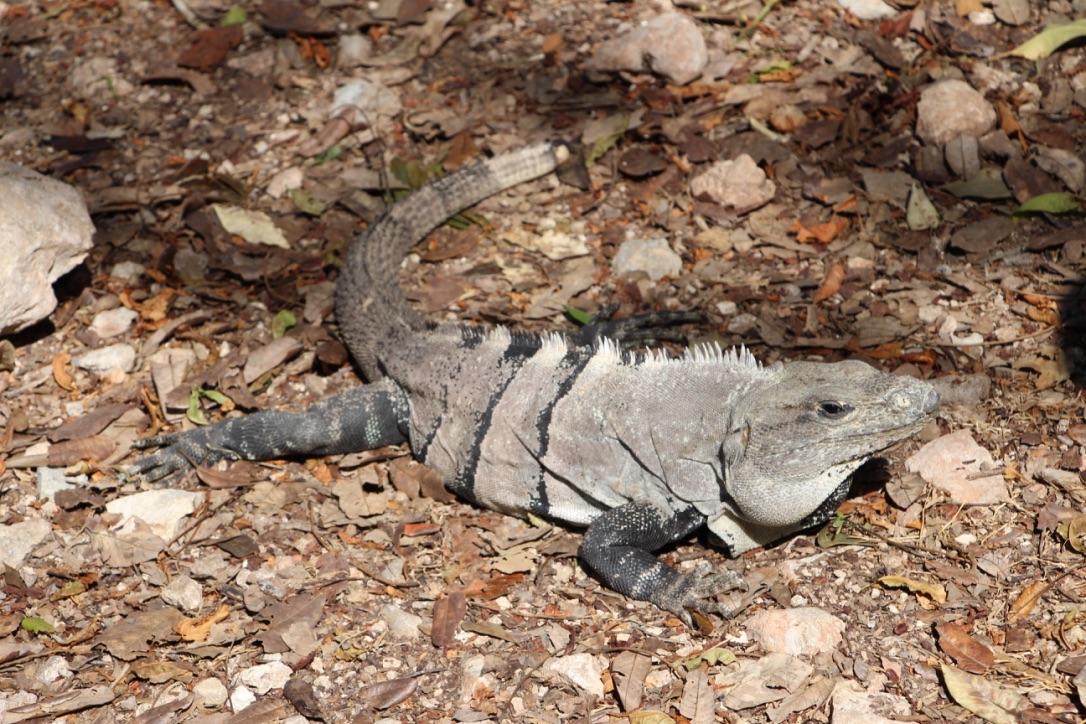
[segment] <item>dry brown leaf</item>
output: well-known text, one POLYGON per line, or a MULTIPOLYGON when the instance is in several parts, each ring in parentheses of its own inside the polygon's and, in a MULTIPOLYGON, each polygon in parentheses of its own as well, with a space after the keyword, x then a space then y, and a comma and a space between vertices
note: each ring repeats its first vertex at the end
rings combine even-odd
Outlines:
POLYGON ((510 634, 500 625, 485 621, 474 622, 472 621, 464 621, 461 625, 462 630, 514 643, 518 643, 517 639, 510 634))
POLYGON ((985 9, 979 0, 955 0, 955 11, 959 17, 964 17, 974 12, 980 12, 985 9))
POLYGON ((444 647, 450 645, 466 613, 466 597, 463 590, 454 590, 446 597, 435 602, 434 606, 431 638, 434 645, 438 647, 444 647))
POLYGON ((939 634, 939 645, 942 650, 954 659, 960 668, 968 673, 981 674, 994 664, 994 655, 990 648, 970 635, 962 625, 947 623, 938 625, 936 629, 939 634))
POLYGON ((900 576, 885 576, 875 581, 880 585, 886 588, 904 588, 918 595, 920 604, 926 608, 934 608, 933 604, 941 604, 945 602, 947 597, 945 588, 941 585, 931 584, 900 576))
POLYGON ((444 160, 443 165, 448 172, 463 165, 469 161, 478 157, 480 152, 474 141, 473 135, 470 130, 465 129, 454 137, 450 148, 444 160))
POLYGON ((653 710, 631 711, 626 716, 632 724, 676 724, 676 720, 662 712, 653 710))
POLYGON ((186 641, 205 641, 210 633, 212 625, 226 619, 230 614, 230 607, 223 602, 215 611, 203 617, 196 619, 189 618, 183 619, 175 625, 174 630, 186 641))
POLYGON ((544 54, 549 54, 555 52, 561 47, 563 39, 562 35, 558 33, 554 33, 544 37, 542 45, 542 50, 544 54))
POLYGON ((67 391, 71 391, 75 389, 73 378, 66 368, 72 357, 72 354, 62 353, 54 357, 52 363, 52 370, 54 379, 58 386, 67 391))
POLYGON ((631 651, 623 651, 611 663, 611 673, 616 680, 616 692, 624 709, 628 711, 639 708, 643 696, 645 680, 651 670, 651 661, 650 657, 631 651))
POLYGON ((174 680, 185 683, 189 682, 195 677, 192 670, 173 662, 160 660, 156 661, 145 660, 132 663, 132 670, 135 675, 140 678, 156 684, 174 680))
POLYGON ((1068 523, 1067 532, 1066 536, 1069 544, 1076 551, 1080 553, 1086 552, 1086 515, 1078 515, 1068 523))
POLYGON ((395 705, 405 700, 415 692, 418 686, 418 678, 403 678, 379 682, 362 687, 358 693, 358 698, 363 702, 376 709, 385 709, 395 705))
POLYGON ((714 713, 715 707, 715 691, 710 685, 707 673, 699 668, 687 673, 679 705, 679 710, 682 715, 690 720, 691 724, 710 724, 715 721, 714 713))
POLYGON ((813 301, 817 303, 827 299, 838 292, 845 276, 845 268, 843 264, 835 262, 827 272, 825 277, 813 301))
POLYGON ((980 717, 994 724, 1015 724, 1020 721, 1016 713, 1029 703, 1014 691, 994 684, 979 676, 972 675, 951 666, 944 664, 941 669, 949 693, 955 702, 980 717))
POLYGON ((1024 589, 1011 605, 1007 618, 1008 623, 1012 623, 1020 620, 1028 616, 1039 601, 1042 595, 1050 588, 1050 584, 1044 581, 1036 581, 1024 589))
POLYGON ((298 712, 309 719, 324 720, 319 704, 320 700, 310 683, 296 676, 291 678, 283 688, 283 695, 294 707, 298 712))
POLYGON ((48 465, 54 467, 67 467, 82 461, 99 462, 110 456, 116 448, 116 440, 104 435, 93 435, 78 439, 65 441, 50 446, 47 457, 48 465))
POLYGON ((843 218, 838 218, 836 221, 826 222, 808 227, 801 227, 797 233, 797 240, 801 242, 815 242, 823 244, 828 244, 837 238, 848 226, 848 220, 843 218))

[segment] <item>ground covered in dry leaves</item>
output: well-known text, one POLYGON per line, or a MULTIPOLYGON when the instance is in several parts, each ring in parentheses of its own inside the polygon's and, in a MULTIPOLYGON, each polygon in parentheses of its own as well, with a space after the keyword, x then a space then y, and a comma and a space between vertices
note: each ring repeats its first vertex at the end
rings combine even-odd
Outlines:
POLYGON ((1083 357, 1086 226, 1073 206, 1085 183, 1086 52, 1072 41, 1030 57, 1006 54, 1045 28, 1086 15, 1082 2, 899 2, 882 18, 863 20, 834 2, 644 4, 501 0, 264 1, 11 0, 0 4, 0 156, 73 184, 85 194, 97 228, 95 250, 62 284, 60 307, 0 355, 0 556, 0 720, 94 721, 582 721, 909 721, 1074 722, 1086 716, 1086 602, 1083 357), (296 408, 357 383, 331 319, 331 290, 344 249, 386 203, 443 169, 545 137, 568 140, 580 156, 573 168, 490 200, 419 245, 404 269, 411 298, 428 316, 534 329, 573 328, 561 310, 698 310, 703 320, 682 328, 689 340, 748 345, 762 360, 853 358, 938 381, 946 399, 937 422, 862 481, 831 526, 731 560, 694 539, 664 556, 686 570, 702 559, 742 572, 752 585, 739 615, 689 630, 669 614, 603 590, 576 562, 577 533, 511 519, 452 500, 402 449, 202 471, 167 490, 119 475, 135 438, 266 406, 296 408), (949 133, 953 119, 918 119, 925 89, 956 78, 980 92, 982 129, 949 133), (677 10, 707 42, 702 60, 676 29, 641 46, 626 33, 643 21, 677 10), (131 369, 87 368, 82 355, 118 344, 135 352, 131 369))

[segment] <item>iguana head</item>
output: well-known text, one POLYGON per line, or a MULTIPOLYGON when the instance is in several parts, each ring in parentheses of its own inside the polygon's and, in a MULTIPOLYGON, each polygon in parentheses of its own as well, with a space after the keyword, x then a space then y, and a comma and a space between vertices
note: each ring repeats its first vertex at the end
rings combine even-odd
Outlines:
POLYGON ((827 501, 835 496, 838 503, 849 477, 865 460, 919 431, 931 418, 939 404, 939 394, 930 384, 913 378, 886 374, 856 360, 830 364, 798 362, 773 366, 743 396, 731 415, 722 450, 725 496, 735 517, 764 528, 795 527, 801 520, 813 525, 812 514, 819 512, 821 520, 829 515, 827 501))

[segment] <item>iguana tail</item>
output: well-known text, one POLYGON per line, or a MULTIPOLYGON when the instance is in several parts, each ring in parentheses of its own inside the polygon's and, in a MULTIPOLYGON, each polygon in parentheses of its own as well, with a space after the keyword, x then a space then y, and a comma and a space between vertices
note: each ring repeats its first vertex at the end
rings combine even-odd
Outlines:
POLYGON ((373 381, 383 376, 380 366, 381 350, 388 342, 423 326, 421 318, 409 305, 399 282, 400 264, 410 248, 432 230, 455 214, 494 194, 550 172, 569 155, 564 146, 547 143, 528 147, 462 168, 425 186, 388 210, 351 247, 336 287, 336 314, 343 338, 367 380, 373 381))

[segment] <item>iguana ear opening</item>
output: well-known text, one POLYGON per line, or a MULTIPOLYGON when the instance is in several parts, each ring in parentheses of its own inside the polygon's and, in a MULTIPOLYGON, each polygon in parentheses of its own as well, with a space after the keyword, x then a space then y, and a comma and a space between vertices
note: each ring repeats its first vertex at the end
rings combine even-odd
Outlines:
POLYGON ((744 456, 750 437, 750 426, 748 422, 743 422, 742 426, 727 433, 722 445, 722 457, 726 468, 735 464, 744 456))

